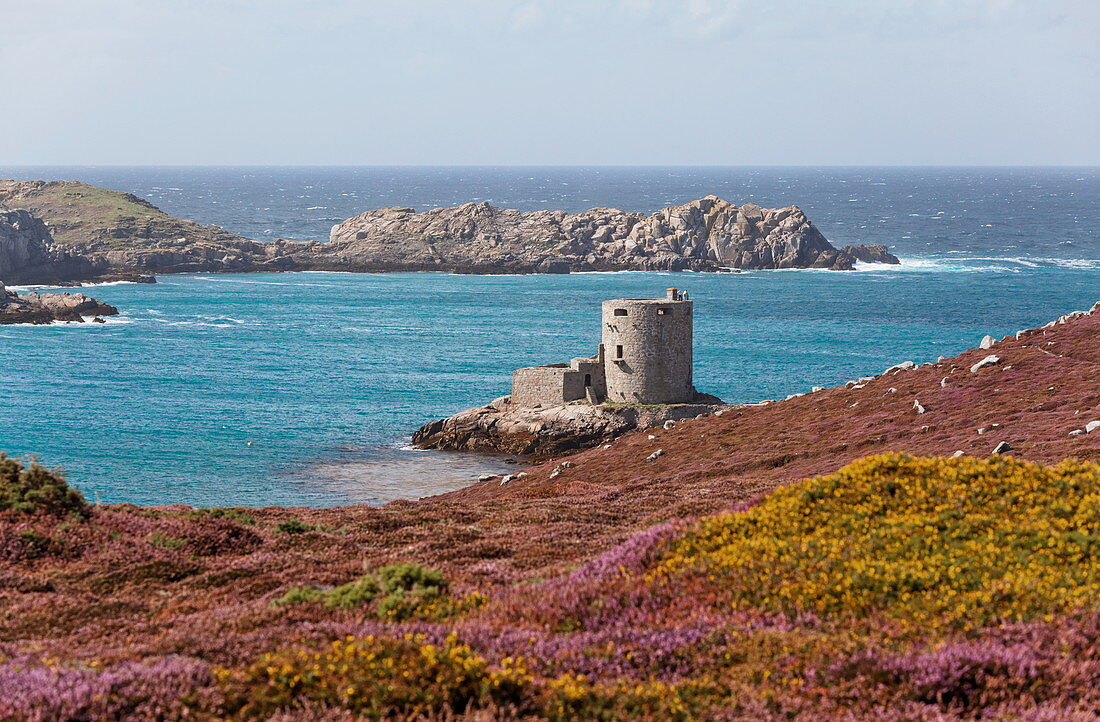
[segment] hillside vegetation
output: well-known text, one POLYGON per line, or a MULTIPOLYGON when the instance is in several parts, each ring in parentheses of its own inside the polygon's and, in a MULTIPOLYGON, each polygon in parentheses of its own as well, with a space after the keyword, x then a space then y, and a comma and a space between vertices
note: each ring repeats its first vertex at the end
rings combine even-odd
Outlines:
POLYGON ((1087 720, 1100 708, 1100 465, 1100 433, 1082 431, 1100 413, 1100 314, 1083 314, 948 360, 774 403, 625 436, 604 447, 536 466, 503 487, 496 478, 444 496, 376 508, 266 509, 55 505, 53 499, 72 499, 61 477, 6 463, 0 536, 0 719, 355 718, 469 719, 954 720, 1087 720), (998 363, 970 370, 991 353, 998 363), (1003 441, 1009 453, 990 454, 1003 441))

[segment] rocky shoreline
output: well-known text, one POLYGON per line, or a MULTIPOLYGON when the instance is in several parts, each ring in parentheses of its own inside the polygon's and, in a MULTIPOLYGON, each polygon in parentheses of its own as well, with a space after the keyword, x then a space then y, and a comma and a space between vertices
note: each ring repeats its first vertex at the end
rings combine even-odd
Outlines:
POLYGON ((83 323, 89 318, 93 322, 104 323, 103 317, 119 315, 118 309, 82 294, 58 293, 34 293, 19 294, 8 290, 0 281, 0 325, 25 324, 43 325, 57 321, 83 323))
POLYGON ((0 278, 10 284, 56 284, 98 280, 135 280, 162 273, 276 272, 287 271, 403 272, 436 271, 467 274, 566 273, 573 271, 723 271, 749 269, 814 268, 849 270, 858 262, 899 263, 884 245, 834 247, 796 206, 767 210, 749 202, 739 207, 712 196, 647 214, 599 207, 582 212, 547 211, 525 212, 475 202, 418 213, 409 208, 386 208, 367 212, 333 226, 328 241, 254 241, 217 227, 172 217, 140 197, 74 182, 0 180, 0 278))
POLYGON ((418 448, 510 454, 538 462, 594 447, 634 430, 673 424, 678 421, 723 412, 730 407, 714 397, 700 394, 700 403, 657 406, 640 406, 609 404, 591 405, 583 401, 551 406, 524 407, 513 403, 510 396, 501 397, 484 406, 471 409, 425 424, 412 437, 413 444, 418 448))

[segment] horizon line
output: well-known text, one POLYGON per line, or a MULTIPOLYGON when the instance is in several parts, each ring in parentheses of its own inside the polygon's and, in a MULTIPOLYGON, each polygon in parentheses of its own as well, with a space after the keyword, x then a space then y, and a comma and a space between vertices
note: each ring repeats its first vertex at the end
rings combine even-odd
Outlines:
POLYGON ((160 164, 86 163, 18 163, 14 164, 0 164, 0 168, 233 168, 467 168, 490 168, 494 169, 515 168, 587 168, 594 169, 663 168, 722 169, 732 168, 745 169, 826 169, 863 168, 936 169, 940 168, 961 169, 1100 169, 1100 164, 865 164, 618 164, 384 164, 257 164, 243 163, 189 164, 167 163, 160 164))

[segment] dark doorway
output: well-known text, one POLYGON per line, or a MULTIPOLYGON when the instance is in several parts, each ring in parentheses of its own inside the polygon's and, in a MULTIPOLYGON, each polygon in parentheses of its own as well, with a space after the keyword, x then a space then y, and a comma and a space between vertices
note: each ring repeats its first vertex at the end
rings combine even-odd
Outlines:
POLYGON ((592 379, 591 374, 585 374, 584 381, 584 385, 586 388, 591 386, 592 384, 592 379))

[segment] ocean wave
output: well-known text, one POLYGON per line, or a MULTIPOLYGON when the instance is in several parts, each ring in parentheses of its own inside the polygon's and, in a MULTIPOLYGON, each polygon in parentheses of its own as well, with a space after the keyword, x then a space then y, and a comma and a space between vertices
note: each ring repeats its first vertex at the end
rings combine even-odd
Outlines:
POLYGON ((1100 259, 1081 259, 1037 258, 1032 260, 1044 262, 1057 267, 1078 270, 1100 270, 1100 259))
POLYGON ((33 285, 6 285, 6 290, 19 292, 24 291, 37 291, 45 289, 58 288, 57 286, 41 285, 33 285))
POLYGON ((104 286, 127 285, 136 285, 140 282, 135 281, 121 280, 119 281, 112 281, 98 282, 82 283, 81 288, 100 287, 104 286))
MULTIPOLYGON (((856 263, 853 270, 863 273, 949 273, 1020 272, 1021 268, 1007 265, 995 265, 975 263, 977 259, 959 258, 944 259, 923 257, 899 257, 900 264, 856 263)), ((996 259, 1002 261, 1008 261, 1008 259, 996 259)))
POLYGON ((103 282, 93 282, 83 283, 77 286, 71 286, 44 284, 6 285, 7 290, 20 292, 49 290, 50 292, 65 293, 81 293, 81 289, 97 287, 121 285, 138 285, 137 281, 107 281, 103 282))
POLYGON ((1019 273, 1028 269, 1059 268, 1079 270, 1093 270, 1100 269, 1100 259, 1079 259, 1027 257, 966 256, 953 255, 949 258, 941 257, 900 257, 901 264, 856 263, 854 270, 865 273, 916 272, 969 272, 973 273, 994 272, 1019 273))
POLYGON ((247 321, 226 316, 199 316, 200 319, 210 322, 222 321, 226 321, 237 324, 245 324, 247 321))
POLYGON ((235 323, 215 323, 207 321, 179 320, 173 320, 158 318, 152 318, 147 320, 157 323, 160 323, 169 326, 190 326, 216 328, 234 328, 239 324, 235 323))

